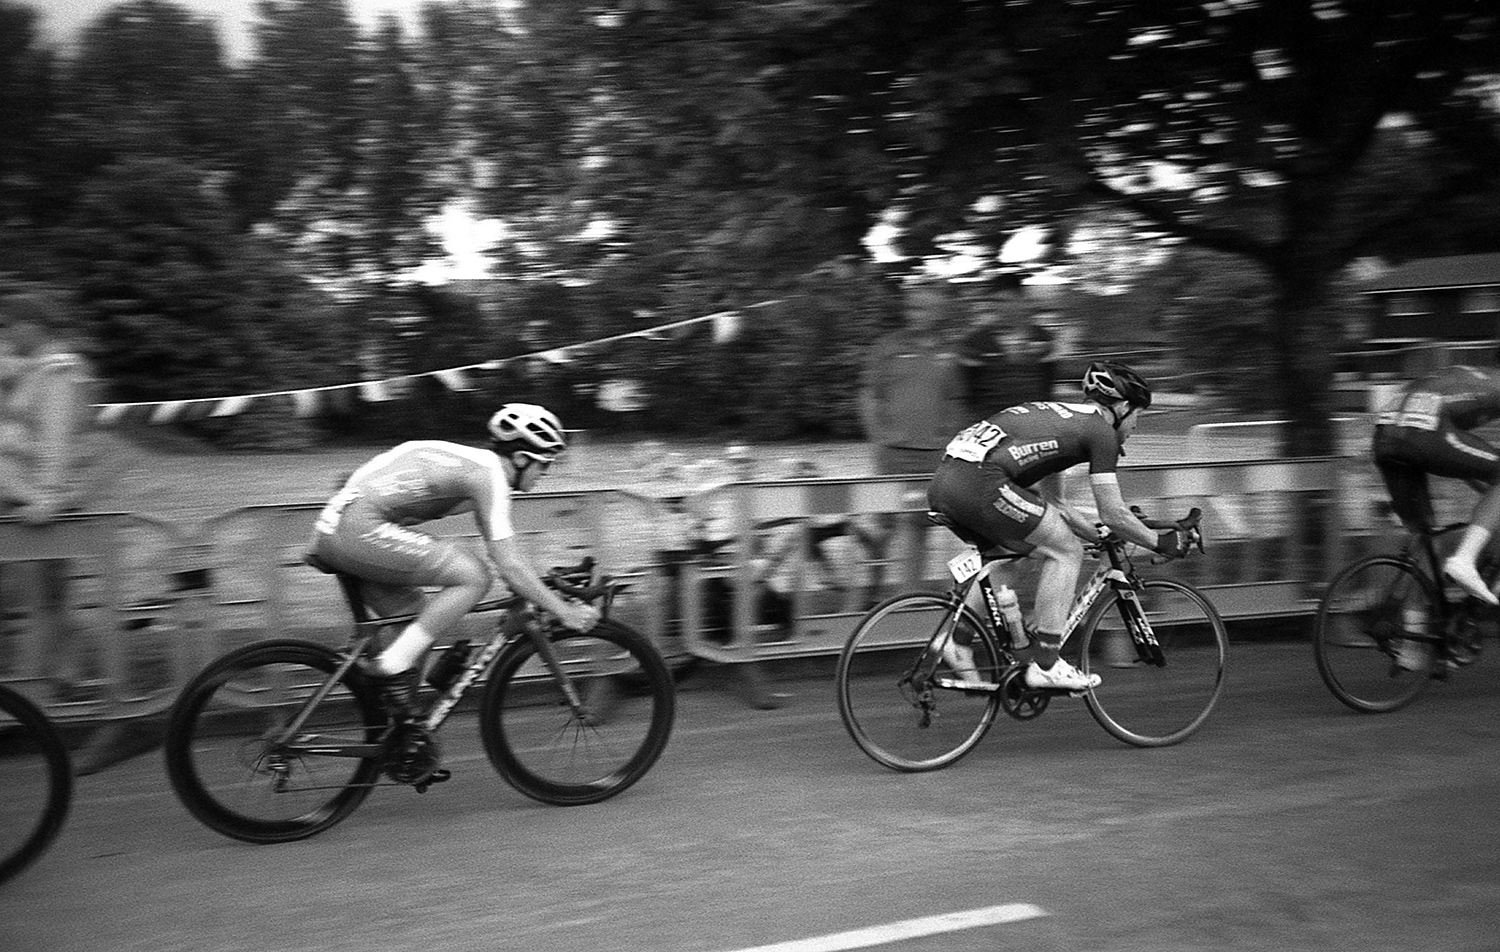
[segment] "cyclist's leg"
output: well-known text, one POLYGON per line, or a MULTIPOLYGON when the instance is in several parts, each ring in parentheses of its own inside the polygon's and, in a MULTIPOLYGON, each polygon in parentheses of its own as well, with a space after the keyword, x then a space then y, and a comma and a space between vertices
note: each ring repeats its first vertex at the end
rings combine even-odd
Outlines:
POLYGON ((1376 431, 1374 446, 1374 461, 1388 492, 1393 512, 1409 530, 1417 532, 1426 531, 1434 522, 1429 479, 1422 462, 1427 455, 1420 446, 1409 446, 1403 435, 1404 428, 1381 426, 1376 431))
POLYGON ((1443 573, 1462 586, 1471 596, 1493 605, 1500 605, 1500 601, 1479 575, 1477 564, 1480 555, 1500 527, 1500 451, 1474 434, 1460 431, 1447 431, 1442 434, 1442 446, 1427 469, 1434 474, 1466 481, 1482 489, 1469 521, 1456 549, 1443 563, 1443 573))
MULTIPOLYGON (((1026 555, 1032 548, 1026 539, 1045 507, 1039 499, 1027 500, 1030 492, 1010 486, 1008 477, 1001 471, 946 457, 936 470, 928 491, 929 508, 946 516, 954 523, 956 534, 987 553, 1003 551, 1026 555), (1012 503, 1011 498, 1023 504, 1025 510, 1012 503)), ((977 583, 970 588, 967 598, 969 606, 981 619, 989 616, 977 583)), ((1001 563, 991 561, 984 567, 991 583, 1001 582, 1001 563)))
POLYGON ((1056 658, 1061 645, 1062 633, 1081 571, 1084 552, 1081 543, 1058 512, 1050 507, 1027 540, 1033 547, 1033 555, 1042 561, 1038 579, 1035 621, 1041 654, 1036 659, 1044 667, 1048 667, 1056 658))
MULTIPOLYGON (((1004 472, 946 459, 935 475, 929 494, 930 503, 972 534, 993 543, 994 547, 1034 557, 1041 561, 1035 607, 1034 651, 1025 676, 1029 686, 1080 689, 1100 683, 1097 675, 1084 676, 1061 658, 1062 634, 1082 564, 1083 547, 1060 514, 1032 489, 1012 484, 1004 472)), ((981 606, 975 609, 984 617, 987 610, 981 606)), ((991 573, 999 566, 991 564, 991 573)))
POLYGON ((1058 511, 1050 505, 1027 541, 1034 546, 1032 554, 1042 560, 1037 586, 1035 650, 1032 666, 1027 669, 1026 679, 1029 686, 1075 689, 1098 686, 1101 679, 1096 674, 1084 675, 1060 657, 1064 629, 1081 571, 1084 552, 1081 542, 1058 511))
POLYGON ((439 590, 427 598, 416 618, 379 654, 370 673, 383 678, 401 677, 399 683, 392 681, 393 695, 406 693, 411 681, 405 677, 436 639, 449 630, 484 597, 494 579, 486 562, 455 540, 446 540, 379 520, 378 516, 362 513, 355 507, 345 511, 335 532, 317 534, 312 551, 331 567, 373 583, 382 602, 398 601, 402 588, 435 587, 439 590))
MULTIPOLYGON (((946 457, 938 466, 928 490, 929 507, 952 520, 955 534, 984 551, 1012 548, 1005 540, 1008 535, 1012 540, 1016 551, 1024 552, 1023 533, 1014 526, 1005 524, 999 513, 984 501, 994 497, 996 486, 1006 480, 1003 473, 989 472, 977 465, 946 457)), ((944 661, 964 679, 980 680, 971 649, 963 637, 970 633, 961 627, 952 643, 943 646, 944 661)), ((966 605, 980 618, 990 618, 977 578, 965 595, 966 605)), ((998 581, 996 573, 1001 563, 990 561, 983 568, 991 585, 998 581)))

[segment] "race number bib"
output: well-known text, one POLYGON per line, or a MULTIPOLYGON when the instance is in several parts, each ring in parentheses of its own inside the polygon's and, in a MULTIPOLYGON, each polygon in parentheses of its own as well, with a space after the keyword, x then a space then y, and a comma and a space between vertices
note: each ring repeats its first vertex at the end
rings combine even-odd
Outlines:
POLYGON ((1397 413, 1395 421, 1397 425, 1435 432, 1439 427, 1442 398, 1436 394, 1418 391, 1410 394, 1397 413))
POLYGON ((945 454, 960 460, 975 463, 982 463, 993 449, 1006 437, 1006 433, 999 427, 987 421, 983 421, 967 428, 952 439, 945 449, 945 454))
POLYGON ((962 584, 978 573, 982 565, 982 560, 979 550, 971 548, 964 553, 949 560, 948 565, 949 570, 956 582, 962 584))

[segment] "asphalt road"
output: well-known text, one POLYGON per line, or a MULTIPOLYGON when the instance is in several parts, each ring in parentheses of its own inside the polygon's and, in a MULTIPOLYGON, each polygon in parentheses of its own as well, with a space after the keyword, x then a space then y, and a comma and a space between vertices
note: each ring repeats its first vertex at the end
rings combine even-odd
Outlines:
POLYGON ((1124 746, 1101 731, 1080 702, 1058 703, 1034 723, 1002 722, 969 758, 941 772, 899 776, 864 758, 840 724, 825 670, 776 683, 788 701, 776 711, 750 710, 716 668, 684 683, 677 728, 664 758, 636 788, 602 805, 565 809, 533 803, 507 787, 484 761, 473 722, 459 717, 443 729, 454 779, 421 796, 407 789, 380 790, 342 826, 302 843, 258 848, 226 839, 197 824, 170 796, 156 753, 80 779, 69 826, 37 865, 0 891, 0 949, 16 952, 224 950, 601 950, 818 952, 855 947, 826 937, 951 913, 932 934, 873 946, 900 952, 971 950, 1492 950, 1500 930, 1500 801, 1500 660, 1492 653, 1403 712, 1373 718, 1346 711, 1322 688, 1304 643, 1235 642, 1228 690, 1209 725, 1182 746, 1149 752, 1124 746))

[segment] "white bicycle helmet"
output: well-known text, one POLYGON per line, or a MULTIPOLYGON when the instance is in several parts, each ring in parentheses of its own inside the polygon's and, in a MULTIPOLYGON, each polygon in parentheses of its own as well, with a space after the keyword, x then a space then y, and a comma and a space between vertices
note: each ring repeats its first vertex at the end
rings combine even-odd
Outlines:
POLYGON ((542 406, 523 403, 507 403, 491 416, 486 427, 499 452, 527 451, 550 460, 566 447, 566 436, 559 418, 542 406))

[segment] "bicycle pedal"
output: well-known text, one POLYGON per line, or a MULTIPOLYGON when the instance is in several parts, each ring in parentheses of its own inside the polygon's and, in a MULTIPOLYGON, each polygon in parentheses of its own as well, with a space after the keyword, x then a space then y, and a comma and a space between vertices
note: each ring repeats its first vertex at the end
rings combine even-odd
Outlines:
POLYGON ((425 793, 430 786, 447 781, 451 776, 451 772, 445 769, 438 769, 422 781, 414 785, 414 789, 419 793, 425 793))

